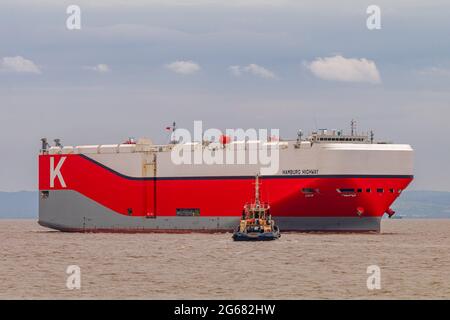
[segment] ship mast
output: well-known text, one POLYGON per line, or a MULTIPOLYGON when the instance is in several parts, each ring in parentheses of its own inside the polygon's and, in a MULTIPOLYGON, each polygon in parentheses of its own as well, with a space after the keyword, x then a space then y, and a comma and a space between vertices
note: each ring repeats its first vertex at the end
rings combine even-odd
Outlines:
POLYGON ((353 118, 351 121, 351 136, 357 135, 356 134, 356 122, 353 118))
POLYGON ((255 188, 255 203, 256 207, 260 208, 260 203, 259 186, 259 174, 256 175, 255 188))

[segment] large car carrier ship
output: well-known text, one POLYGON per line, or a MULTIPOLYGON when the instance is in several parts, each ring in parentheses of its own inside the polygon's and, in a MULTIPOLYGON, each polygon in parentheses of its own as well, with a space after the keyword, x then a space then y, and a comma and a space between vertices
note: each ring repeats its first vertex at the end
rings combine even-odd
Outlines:
MULTIPOLYGON (((39 223, 43 226, 63 231, 94 232, 206 232, 232 231, 239 224, 243 206, 253 196, 255 176, 260 172, 260 164, 176 164, 171 158, 171 153, 177 144, 155 145, 148 139, 130 140, 125 143, 101 145, 62 146, 57 138, 51 148, 44 138, 39 157, 39 223)), ((263 200, 270 203, 272 217, 282 231, 380 231, 380 220, 385 213, 390 216, 394 213, 390 206, 413 179, 413 151, 410 145, 375 142, 372 135, 357 134, 353 132, 347 135, 337 130, 318 130, 307 137, 284 141, 233 141, 227 138, 215 143, 204 141, 189 143, 189 150, 219 149, 226 153, 233 148, 248 150, 269 145, 279 151, 279 166, 277 172, 260 175, 260 193, 263 200)))

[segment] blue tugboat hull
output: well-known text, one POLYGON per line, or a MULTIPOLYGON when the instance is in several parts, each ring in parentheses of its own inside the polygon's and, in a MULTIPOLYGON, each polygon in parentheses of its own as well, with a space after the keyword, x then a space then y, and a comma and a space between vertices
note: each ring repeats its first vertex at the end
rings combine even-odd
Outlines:
POLYGON ((279 239, 281 235, 279 231, 274 231, 276 232, 253 233, 235 232, 233 235, 233 240, 238 241, 267 241, 279 239))

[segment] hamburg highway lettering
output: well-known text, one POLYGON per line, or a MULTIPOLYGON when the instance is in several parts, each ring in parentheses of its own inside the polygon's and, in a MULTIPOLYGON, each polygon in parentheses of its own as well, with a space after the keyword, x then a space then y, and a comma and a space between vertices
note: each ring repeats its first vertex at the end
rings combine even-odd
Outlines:
POLYGON ((317 169, 283 169, 282 172, 283 175, 315 175, 319 174, 319 170, 317 169))

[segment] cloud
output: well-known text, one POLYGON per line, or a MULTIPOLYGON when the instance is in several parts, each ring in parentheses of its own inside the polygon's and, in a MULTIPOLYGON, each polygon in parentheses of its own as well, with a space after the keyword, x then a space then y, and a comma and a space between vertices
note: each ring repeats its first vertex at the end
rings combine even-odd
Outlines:
POLYGON ((274 73, 263 67, 255 64, 250 64, 244 68, 245 71, 254 75, 267 79, 275 79, 276 77, 274 73))
POLYGON ((256 64, 250 64, 244 67, 237 65, 230 66, 229 69, 230 73, 235 76, 240 76, 244 73, 248 73, 265 79, 277 79, 277 77, 274 73, 267 69, 263 67, 256 64))
POLYGON ((448 69, 440 67, 429 67, 417 71, 420 75, 433 76, 450 76, 450 69, 448 69))
POLYGON ((200 70, 200 66, 196 63, 192 61, 176 61, 166 65, 168 69, 176 73, 180 74, 187 75, 195 73, 200 70))
POLYGON ((233 65, 235 66, 230 66, 229 69, 230 73, 235 76, 241 76, 242 74, 241 67, 237 65, 233 65))
POLYGON ((376 84, 381 82, 381 78, 374 61, 368 60, 364 58, 360 59, 348 58, 344 58, 341 54, 333 57, 317 58, 310 63, 305 63, 305 66, 317 77, 321 79, 348 82, 367 82, 376 84))
POLYGON ((13 57, 3 57, 0 61, 0 70, 2 71, 6 71, 20 73, 31 73, 40 74, 41 72, 40 68, 32 61, 24 58, 21 56, 17 56, 13 57))
POLYGON ((101 73, 106 73, 111 71, 110 67, 106 64, 99 64, 95 66, 88 66, 84 67, 85 69, 101 73))

